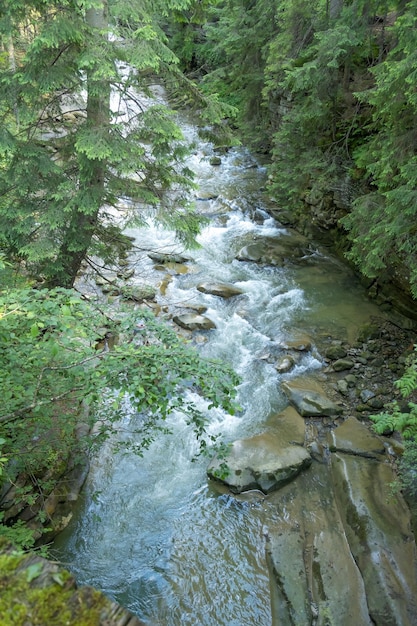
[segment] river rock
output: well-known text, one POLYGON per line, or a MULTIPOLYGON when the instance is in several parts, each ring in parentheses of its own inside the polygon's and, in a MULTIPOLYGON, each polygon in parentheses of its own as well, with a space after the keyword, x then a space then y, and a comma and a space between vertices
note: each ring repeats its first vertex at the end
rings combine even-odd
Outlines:
POLYGON ((196 201, 208 201, 215 200, 218 198, 218 194, 210 191, 205 191, 201 189, 200 189, 196 198, 196 201))
POLYGON ((262 244, 262 242, 255 242, 243 247, 236 255, 236 259, 239 261, 246 261, 258 263, 263 263, 275 265, 282 265, 284 258, 283 251, 276 251, 274 255, 266 254, 265 248, 262 244))
POLYGON ((171 253, 165 253, 149 252, 148 257, 155 262, 164 264, 167 263, 174 263, 183 264, 190 260, 189 258, 183 255, 174 253, 170 254, 171 253))
POLYGON ((158 264, 154 265, 154 269, 160 271, 167 271, 171 275, 175 276, 176 275, 180 275, 188 273, 191 271, 191 268, 187 265, 169 261, 162 264, 158 264))
POLYGON ((335 429, 328 433, 328 440, 330 451, 337 451, 367 457, 381 459, 381 455, 385 455, 385 448, 383 440, 375 434, 370 431, 369 428, 354 417, 349 417, 344 423, 335 429))
POLYGON ((230 283, 201 283, 197 286, 197 290, 202 293, 214 295, 219 296, 226 299, 235 296, 243 294, 244 292, 243 290, 230 283))
POLYGON ((284 264, 289 261, 296 261, 302 258, 308 251, 308 241, 301 235, 293 233, 288 235, 282 234, 275 238, 267 237, 263 237, 256 241, 248 243, 240 249, 235 258, 240 261, 246 261, 275 266, 284 264))
POLYGON ((283 355, 277 362, 275 365, 275 369, 280 373, 286 373, 292 370, 295 365, 295 361, 293 357, 290 355, 283 355))
POLYGON ((367 389, 363 389, 360 393, 360 398, 364 404, 368 402, 375 397, 376 394, 371 390, 367 389))
POLYGON ((289 401, 303 417, 335 416, 340 415, 343 411, 342 407, 329 399, 319 384, 309 379, 302 378, 298 378, 283 382, 281 386, 289 401))
POLYGON ((185 313, 185 314, 174 316, 173 321, 179 326, 187 330, 193 331, 194 330, 207 330, 216 328, 215 324, 212 320, 205 316, 194 313, 185 313))
POLYGON ((232 492, 239 493, 253 489, 258 489, 266 494, 279 488, 311 464, 311 458, 306 449, 300 446, 293 446, 282 440, 276 433, 264 432, 248 439, 238 440, 233 443, 227 453, 215 457, 210 464, 207 471, 208 475, 211 479, 219 481, 228 486, 232 492))
POLYGON ((349 388, 348 383, 346 380, 347 379, 341 379, 336 382, 337 390, 344 396, 348 396, 349 392, 349 388))
POLYGON ((146 300, 151 300, 155 298, 157 292, 156 288, 152 285, 148 284, 143 284, 141 285, 127 286, 122 288, 121 293, 124 300, 130 300, 139 303, 141 303, 146 300))
POLYGON ((333 368, 336 372, 348 370, 352 369, 354 365, 354 362, 350 359, 344 358, 343 358, 336 360, 333 364, 333 368))
POLYGON ((200 315, 205 313, 206 312, 208 307, 202 304, 197 304, 199 303, 194 304, 190 303, 186 302, 188 303, 184 303, 183 308, 194 312, 200 314, 200 315))
POLYGON ((301 333, 291 339, 287 339, 280 342, 280 347, 286 349, 294 350, 299 352, 310 351, 312 345, 311 338, 307 335, 301 333))
POLYGON ((345 348, 339 343, 335 342, 327 348, 325 352, 325 356, 329 359, 333 360, 342 359, 346 357, 347 356, 347 352, 345 348))
POLYGON ((117 273, 117 277, 124 280, 127 280, 133 277, 135 273, 134 267, 129 269, 120 269, 117 273))
POLYGON ((417 622, 417 558, 415 541, 411 528, 410 513, 400 493, 394 494, 390 491, 390 485, 396 478, 389 464, 348 454, 336 453, 332 455, 331 468, 336 498, 352 554, 364 580, 368 609, 374 625, 383 626, 415 626, 417 622))

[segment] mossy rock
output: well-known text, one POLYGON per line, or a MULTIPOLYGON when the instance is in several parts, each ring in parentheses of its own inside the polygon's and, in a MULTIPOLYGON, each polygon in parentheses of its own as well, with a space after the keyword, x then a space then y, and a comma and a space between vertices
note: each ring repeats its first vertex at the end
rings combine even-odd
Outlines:
POLYGON ((141 626, 141 622, 127 611, 109 599, 97 590, 90 587, 77 588, 76 582, 69 572, 37 555, 19 553, 3 541, 0 545, 0 613, 2 626, 63 626, 116 626, 121 623, 127 626, 141 626))
POLYGON ((125 300, 129 300, 131 301, 140 303, 146 300, 152 300, 156 297, 157 289, 151 285, 144 284, 142 285, 133 286, 129 286, 124 287, 121 291, 122 298, 125 300))

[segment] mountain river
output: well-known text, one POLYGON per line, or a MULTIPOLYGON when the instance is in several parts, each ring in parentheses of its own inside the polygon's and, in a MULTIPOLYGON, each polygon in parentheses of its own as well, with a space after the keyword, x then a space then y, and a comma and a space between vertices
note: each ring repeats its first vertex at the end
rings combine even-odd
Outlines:
MULTIPOLYGON (((170 417, 172 435, 162 435, 141 458, 113 453, 105 446, 93 461, 87 482, 69 527, 55 540, 54 551, 75 575, 79 584, 90 584, 122 604, 150 626, 270 626, 272 622, 270 580, 265 551, 269 530, 290 515, 286 506, 278 507, 275 500, 252 493, 232 496, 206 479, 207 459, 192 460, 198 447, 181 414, 170 417)), ((214 331, 195 331, 192 338, 203 355, 227 360, 242 377, 237 400, 244 410, 236 417, 212 410, 210 430, 222 433, 226 443, 259 433, 270 415, 280 411, 289 404, 279 385, 283 380, 324 369, 324 362, 314 338, 330 335, 353 342, 359 328, 373 316, 382 314, 368 299, 350 270, 313 241, 305 242, 306 253, 296 261, 278 265, 264 265, 235 259, 239 250, 250 242, 289 237, 289 231, 269 216, 265 168, 244 148, 232 149, 221 155, 220 165, 209 164, 214 152, 211 144, 198 139, 194 125, 182 122, 185 137, 196 142, 189 164, 197 179, 196 202, 199 210, 211 218, 199 237, 200 248, 186 253, 190 260, 184 267, 162 273, 143 251, 180 252, 172 233, 153 227, 127 230, 141 248, 130 256, 130 264, 137 271, 131 282, 139 284, 145 281, 161 286, 156 300, 168 318, 179 304, 204 304, 207 308, 205 315, 216 323, 214 331), (292 337, 298 332, 313 338, 313 349, 303 353, 292 372, 281 375, 266 357, 272 344, 292 337), (245 294, 227 300, 195 290, 198 282, 234 282, 245 294)), ((128 406, 125 421, 130 419, 128 406)))

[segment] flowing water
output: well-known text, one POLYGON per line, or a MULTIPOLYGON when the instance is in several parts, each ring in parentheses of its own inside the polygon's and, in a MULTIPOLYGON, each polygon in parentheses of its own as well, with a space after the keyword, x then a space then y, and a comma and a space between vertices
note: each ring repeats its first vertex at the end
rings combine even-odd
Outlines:
MULTIPOLYGON (((193 461, 197 443, 181 415, 171 416, 172 435, 161 436, 142 457, 115 455, 105 447, 93 462, 83 497, 71 524, 55 543, 57 553, 73 572, 80 584, 94 585, 151 625, 176 626, 271 626, 269 577, 265 557, 265 543, 269 528, 284 514, 257 493, 235 498, 209 484, 206 477, 207 458, 193 461)), ((305 259, 281 268, 234 260, 238 250, 251 241, 288 236, 288 232, 266 214, 264 197, 265 171, 243 148, 229 151, 217 168, 210 165, 211 144, 198 142, 189 164, 196 174, 198 209, 210 216, 210 221, 199 237, 201 248, 190 253, 189 272, 175 274, 158 299, 161 305, 171 307, 176 303, 206 304, 207 314, 216 324, 216 330, 197 333, 198 348, 204 355, 228 360, 241 376, 238 401, 243 408, 242 415, 232 417, 216 410, 211 417, 212 433, 221 432, 227 442, 262 431, 268 417, 288 404, 280 389, 280 380, 324 367, 319 347, 305 353, 292 373, 280 376, 266 357, 274 344, 301 331, 317 338, 329 335, 352 340, 359 327, 378 311, 369 303, 348 269, 310 241, 305 259), (245 295, 227 300, 197 292, 196 285, 203 281, 230 281, 243 289, 245 295)), ((151 226, 148 230, 129 230, 142 248, 170 252, 177 250, 172 234, 151 226)), ((161 281, 161 273, 143 253, 131 262, 137 269, 137 280, 161 281)), ((195 134, 192 126, 184 125, 184 131, 189 137, 195 134)))

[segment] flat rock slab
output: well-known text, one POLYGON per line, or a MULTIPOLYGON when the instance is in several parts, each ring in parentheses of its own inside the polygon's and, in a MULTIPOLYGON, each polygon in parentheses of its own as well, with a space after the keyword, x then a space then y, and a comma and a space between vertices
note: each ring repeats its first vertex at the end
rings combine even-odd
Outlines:
POLYGON ((383 442, 380 437, 370 431, 368 427, 363 424, 354 417, 349 417, 343 424, 329 433, 327 440, 331 451, 337 451, 373 458, 379 458, 385 454, 385 447, 383 442))
POLYGON ((225 455, 216 456, 210 464, 207 471, 209 477, 228 486, 232 492, 239 493, 253 489, 258 489, 266 494, 274 490, 278 489, 310 465, 312 460, 306 449, 300 446, 290 445, 275 433, 265 432, 247 439, 235 441, 225 455))
POLYGON ((319 384, 314 381, 302 378, 285 381, 281 386, 289 401, 303 417, 321 417, 328 416, 330 417, 340 415, 343 411, 342 407, 329 399, 319 384))
POLYGON ((268 420, 268 425, 272 428, 279 438, 281 442, 286 442, 290 444, 303 446, 305 442, 305 437, 306 425, 305 421, 293 407, 289 406, 278 414, 272 415, 268 420))
POLYGON ((276 516, 274 523, 270 525, 266 550, 271 582, 272 626, 326 626, 331 624, 337 626, 371 626, 372 622, 369 616, 364 583, 360 571, 353 558, 343 525, 332 491, 331 477, 326 466, 314 465, 310 471, 302 473, 297 479, 268 497, 271 505, 275 504, 280 514, 276 516))
POLYGON ((332 457, 331 469, 335 495, 351 551, 364 581, 369 612, 374 624, 385 626, 415 626, 417 622, 417 561, 416 546, 411 527, 410 512, 400 493, 394 495, 390 490, 390 484, 396 479, 390 464, 349 454, 335 453, 332 457))
POLYGON ((215 324, 212 320, 205 316, 199 314, 189 313, 178 315, 179 316, 174 316, 173 321, 179 326, 187 330, 193 331, 194 330, 208 330, 216 328, 215 324))
POLYGON ((203 293, 207 294, 214 295, 224 298, 228 298, 243 294, 244 292, 243 290, 230 283, 211 283, 205 282, 201 283, 197 286, 197 290, 203 293))

